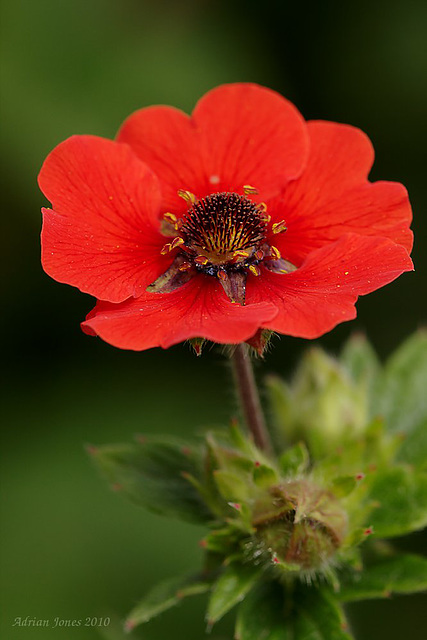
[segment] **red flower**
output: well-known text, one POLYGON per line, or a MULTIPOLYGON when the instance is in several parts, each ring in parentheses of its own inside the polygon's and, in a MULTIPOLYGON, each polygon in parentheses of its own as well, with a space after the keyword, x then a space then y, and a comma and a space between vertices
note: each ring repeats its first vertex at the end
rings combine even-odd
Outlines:
POLYGON ((47 274, 96 297, 99 301, 82 326, 87 333, 96 334, 117 347, 140 350, 160 345, 165 348, 189 338, 202 337, 221 343, 236 343, 250 339, 261 328, 312 339, 355 317, 356 299, 388 283, 413 267, 409 255, 412 245, 411 210, 405 188, 398 183, 384 182, 371 183, 366 179, 375 155, 368 139, 360 130, 346 125, 317 121, 305 122, 295 107, 275 92, 249 83, 217 87, 199 101, 191 118, 173 107, 151 107, 136 112, 124 123, 115 142, 92 136, 74 136, 59 145, 47 158, 39 175, 39 185, 54 208, 43 210, 42 262, 47 274))

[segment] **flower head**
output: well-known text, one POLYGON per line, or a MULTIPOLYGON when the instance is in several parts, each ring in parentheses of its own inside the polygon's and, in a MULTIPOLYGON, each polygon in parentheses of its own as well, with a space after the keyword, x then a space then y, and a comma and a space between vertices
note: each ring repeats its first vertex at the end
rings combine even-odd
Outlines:
POLYGON ((73 136, 54 149, 44 163, 39 178, 40 187, 53 206, 43 210, 42 262, 47 274, 98 298, 97 305, 82 325, 84 330, 118 347, 140 350, 156 346, 168 347, 185 339, 198 338, 223 343, 250 341, 264 329, 312 339, 355 317, 356 298, 388 283, 413 267, 409 255, 412 245, 411 210, 404 186, 389 182, 371 183, 366 179, 374 158, 370 140, 357 128, 328 122, 305 122, 294 106, 273 91, 249 83, 219 86, 200 100, 191 117, 176 109, 162 106, 143 109, 131 115, 122 127, 115 142, 94 136, 73 136))

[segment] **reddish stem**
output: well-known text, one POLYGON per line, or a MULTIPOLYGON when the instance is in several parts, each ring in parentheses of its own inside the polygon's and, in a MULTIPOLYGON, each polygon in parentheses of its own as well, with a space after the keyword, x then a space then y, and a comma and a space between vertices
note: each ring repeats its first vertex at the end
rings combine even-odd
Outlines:
POLYGON ((231 356, 235 381, 242 410, 247 426, 251 433, 255 443, 258 448, 269 453, 272 449, 270 438, 267 428, 254 375, 248 346, 243 343, 236 345, 231 356))

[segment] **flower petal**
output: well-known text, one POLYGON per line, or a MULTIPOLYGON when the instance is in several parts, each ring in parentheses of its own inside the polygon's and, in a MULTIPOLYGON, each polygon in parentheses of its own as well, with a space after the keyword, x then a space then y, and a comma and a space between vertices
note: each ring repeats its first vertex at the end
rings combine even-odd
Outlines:
POLYGON ((135 350, 143 350, 158 346, 166 348, 190 338, 201 337, 219 343, 228 344, 239 343, 251 337, 262 323, 267 322, 276 315, 277 310, 275 306, 267 302, 244 306, 230 302, 216 279, 208 276, 198 276, 176 291, 166 294, 143 294, 139 299, 131 299, 118 305, 100 302, 81 325, 86 333, 99 336, 104 340, 116 347, 135 350))
POLYGON ((308 122, 311 144, 310 156, 304 173, 296 180, 287 186, 281 197, 270 204, 269 211, 275 219, 285 219, 289 229, 274 242, 289 260, 298 264, 313 250, 337 239, 345 233, 354 233, 371 236, 384 236, 403 246, 410 252, 412 245, 412 233, 409 228, 412 217, 411 208, 406 190, 401 184, 390 182, 371 183, 366 179, 374 158, 372 146, 366 135, 358 129, 351 126, 325 122, 308 122))
POLYGON ((312 252, 303 264, 298 270, 286 275, 278 275, 263 271, 262 277, 248 281, 247 294, 247 303, 253 303, 263 300, 268 300, 279 308, 279 313, 273 320, 265 323, 263 327, 285 334, 309 339, 316 338, 331 330, 339 323, 356 317, 355 303, 359 295, 364 295, 392 281, 404 272, 412 270, 413 266, 408 254, 404 248, 385 238, 361 236, 354 234, 346 234, 339 240, 312 252))
POLYGON ((56 147, 46 159, 39 176, 39 184, 46 197, 52 202, 54 210, 44 209, 42 236, 42 261, 45 271, 55 279, 78 287, 81 291, 112 302, 120 302, 133 295, 137 295, 169 265, 170 259, 159 256, 164 240, 159 232, 158 215, 161 197, 159 185, 156 177, 133 153, 128 146, 93 136, 74 136, 56 147))
POLYGON ((154 170, 161 180, 165 209, 175 212, 185 211, 185 206, 177 196, 178 189, 185 189, 201 197, 209 193, 228 190, 241 192, 243 186, 249 184, 257 188, 263 198, 278 191, 287 181, 300 175, 306 161, 308 150, 308 137, 304 120, 295 107, 291 103, 275 92, 253 84, 233 84, 221 86, 209 92, 198 102, 191 118, 176 109, 160 106, 139 110, 126 120, 118 135, 118 141, 130 144, 136 154, 154 170))

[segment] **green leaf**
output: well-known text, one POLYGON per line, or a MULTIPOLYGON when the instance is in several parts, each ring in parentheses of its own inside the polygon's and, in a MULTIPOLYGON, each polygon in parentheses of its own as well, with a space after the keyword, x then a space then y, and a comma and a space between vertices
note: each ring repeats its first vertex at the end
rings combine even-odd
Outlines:
POLYGON ((219 578, 213 587, 207 611, 207 617, 208 625, 211 626, 219 620, 233 607, 244 598, 251 589, 259 576, 260 569, 251 565, 245 565, 238 563, 231 563, 219 578))
POLYGON ((402 443, 397 455, 397 460, 411 464, 419 469, 427 469, 427 416, 420 421, 420 422, 405 438, 402 443))
POLYGON ((130 613, 125 622, 125 629, 129 631, 138 625, 147 622, 161 613, 171 608, 176 605, 184 598, 190 596, 204 593, 210 590, 211 584, 209 581, 201 579, 199 575, 193 576, 179 577, 166 580, 156 585, 138 604, 130 613))
POLYGON ((201 477, 201 466, 200 455, 197 449, 192 449, 175 442, 155 440, 141 443, 105 446, 94 449, 92 456, 99 469, 111 484, 121 493, 133 501, 157 513, 173 516, 195 522, 205 522, 211 520, 213 516, 200 494, 186 476, 201 477))
POLYGON ((386 559, 377 564, 368 567, 359 572, 354 572, 345 580, 341 582, 341 590, 338 596, 340 600, 345 602, 369 599, 389 597, 392 593, 405 594, 419 592, 427 589, 427 559, 419 556, 407 554, 386 559))
POLYGON ((419 331, 410 337, 392 356, 386 364, 383 376, 378 385, 375 395, 373 409, 374 413, 382 415, 385 419, 389 430, 409 433, 420 425, 427 417, 427 331, 419 331))
POLYGON ((369 494, 369 498, 379 505, 371 512, 370 523, 373 527, 374 533, 380 537, 393 537, 403 535, 422 528, 427 524, 427 473, 416 473, 410 466, 397 466, 389 470, 378 473, 373 479, 369 494))
POLYGON ((309 467, 309 453, 307 447, 303 442, 300 442, 288 449, 281 455, 279 462, 281 470, 286 476, 293 476, 303 472, 309 467))
POLYGON ((270 582, 262 584, 251 592, 239 608, 236 625, 236 640, 349 640, 351 636, 344 630, 346 625, 342 610, 332 594, 326 589, 307 588, 302 586, 296 587, 294 592, 284 590, 279 583, 270 582))
POLYGON ((362 382, 368 384, 379 374, 380 368, 380 363, 375 352, 364 335, 359 334, 355 334, 347 341, 340 355, 340 361, 345 367, 350 374, 351 378, 356 382, 362 382))

